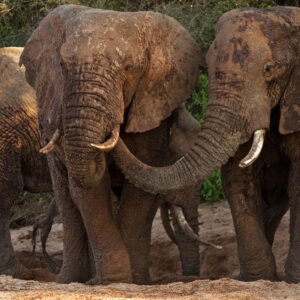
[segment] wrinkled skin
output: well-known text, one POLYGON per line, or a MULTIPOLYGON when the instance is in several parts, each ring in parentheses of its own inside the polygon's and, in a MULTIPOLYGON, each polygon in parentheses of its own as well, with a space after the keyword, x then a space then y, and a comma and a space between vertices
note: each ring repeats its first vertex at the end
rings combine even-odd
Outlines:
POLYGON ((111 187, 116 185, 117 177, 111 175, 108 168, 109 160, 109 153, 97 149, 90 144, 104 145, 111 140, 111 136, 121 125, 120 134, 134 154, 140 159, 157 166, 163 165, 163 155, 167 150, 173 111, 188 97, 196 83, 202 58, 199 47, 190 36, 175 20, 163 15, 149 12, 125 13, 93 9, 72 5, 66 5, 57 8, 44 19, 26 44, 20 62, 26 66, 26 80, 36 89, 39 117, 39 125, 43 140, 47 143, 58 129, 60 134, 53 151, 47 155, 56 201, 63 220, 64 239, 63 265, 58 276, 58 282, 65 283, 73 281, 85 282, 91 278, 88 240, 96 268, 96 277, 89 283, 133 282, 144 282, 148 280, 147 270, 151 223, 158 205, 157 197, 144 192, 127 182, 123 182, 121 191, 113 190, 120 201, 120 223, 116 225, 113 219, 111 208, 111 187))
POLYGON ((10 217, 10 207, 22 191, 37 192, 47 192, 51 191, 51 181, 46 159, 38 152, 41 146, 39 137, 37 121, 37 112, 34 91, 25 80, 25 69, 18 66, 19 58, 23 48, 11 48, 0 48, 0 145, 0 172, 1 176, 0 185, 0 274, 4 274, 23 279, 37 279, 38 274, 33 270, 29 270, 20 263, 16 257, 11 243, 11 239, 9 231, 10 217))
POLYGON ((244 8, 230 11, 222 16, 216 25, 216 37, 209 50, 206 59, 209 73, 210 87, 209 99, 204 122, 193 147, 186 155, 171 166, 163 168, 150 168, 135 159, 120 140, 114 151, 119 165, 130 181, 137 186, 154 193, 179 189, 204 180, 223 165, 223 175, 224 187, 232 209, 233 218, 237 234, 239 259, 241 263, 241 279, 246 280, 268 279, 277 280, 274 258, 271 247, 274 233, 282 215, 287 209, 289 200, 291 213, 290 230, 290 246, 285 269, 287 282, 300 282, 300 234, 298 228, 300 217, 299 179, 300 175, 299 152, 300 113, 299 84, 300 80, 299 44, 300 8, 277 7, 262 10, 251 8, 244 8), (261 159, 248 168, 240 169, 238 163, 249 150, 254 132, 261 129, 267 129, 265 150, 261 159), (270 180, 274 188, 264 187, 270 180), (117 159, 126 152, 127 159, 117 159), (268 155, 276 157, 268 163, 268 155), (285 174, 285 179, 280 179, 281 174, 285 174), (274 176, 273 183, 270 173, 274 176))

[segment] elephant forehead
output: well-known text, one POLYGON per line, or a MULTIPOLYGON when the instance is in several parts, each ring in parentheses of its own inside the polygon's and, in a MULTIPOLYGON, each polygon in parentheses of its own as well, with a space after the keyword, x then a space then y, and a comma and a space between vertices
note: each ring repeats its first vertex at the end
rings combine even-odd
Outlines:
POLYGON ((263 64, 275 57, 276 45, 291 31, 287 29, 291 26, 285 19, 278 16, 272 11, 266 11, 255 9, 238 9, 225 14, 221 17, 217 25, 216 34, 216 38, 210 50, 210 54, 214 54, 219 65, 226 62, 233 63, 238 63, 243 67, 247 59, 258 61, 263 64))
POLYGON ((291 22, 294 17, 294 12, 290 9, 285 7, 275 8, 268 9, 246 8, 235 9, 228 12, 222 15, 219 20, 216 27, 217 31, 221 29, 224 23, 230 22, 233 27, 238 26, 238 31, 243 32, 247 30, 249 25, 250 27, 254 24, 264 25, 271 26, 275 24, 285 26, 290 26, 291 22))
POLYGON ((233 65, 238 64, 242 68, 250 63, 254 60, 259 62, 263 64, 266 60, 271 59, 272 55, 271 49, 268 44, 268 41, 264 35, 255 34, 253 31, 246 35, 242 35, 238 32, 234 31, 228 31, 224 33, 223 31, 218 33, 214 42, 210 48, 208 53, 207 58, 209 62, 209 67, 218 67, 222 69, 227 70, 227 68, 231 69, 233 65))
POLYGON ((273 44, 278 42, 282 39, 286 38, 286 36, 291 34, 291 30, 295 24, 295 14, 293 10, 285 7, 279 7, 281 8, 264 9, 248 8, 236 9, 224 14, 217 23, 216 31, 217 35, 219 32, 226 33, 230 32, 238 35, 243 38, 247 38, 247 40, 252 41, 257 49, 257 44, 261 43, 264 38, 271 49, 273 44))
MULTIPOLYGON (((297 15, 299 12, 299 8, 276 7, 269 9, 259 9, 251 8, 237 9, 223 15, 218 22, 216 31, 217 39, 217 43, 220 49, 226 48, 235 47, 235 52, 239 54, 234 56, 244 58, 246 53, 247 54, 262 65, 268 61, 272 61, 279 65, 287 65, 293 58, 298 48, 297 25, 299 22, 297 15), (232 45, 226 45, 222 42, 227 39, 228 44, 230 33, 234 38, 232 45)), ((224 54, 220 53, 218 60, 224 61, 224 54)), ((237 60, 233 58, 232 61, 237 60)))
POLYGON ((125 58, 135 52, 140 51, 145 47, 145 40, 144 19, 145 13, 125 13, 110 11, 104 11, 97 9, 87 9, 81 11, 70 19, 65 23, 66 33, 66 42, 61 49, 61 53, 64 59, 76 56, 77 57, 93 57, 101 55, 125 58))

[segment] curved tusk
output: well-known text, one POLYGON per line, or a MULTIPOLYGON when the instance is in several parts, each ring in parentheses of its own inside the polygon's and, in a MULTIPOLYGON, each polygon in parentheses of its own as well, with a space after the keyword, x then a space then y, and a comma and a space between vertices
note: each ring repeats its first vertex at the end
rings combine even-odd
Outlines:
POLYGON ((96 148, 102 151, 103 151, 107 152, 112 150, 116 145, 118 141, 119 137, 120 129, 120 125, 117 125, 112 131, 111 136, 107 141, 101 144, 93 144, 92 142, 91 146, 96 148))
POLYGON ((56 129, 56 130, 53 135, 50 141, 49 142, 49 143, 39 150, 40 153, 45 154, 49 153, 50 152, 54 149, 55 144, 59 138, 60 137, 60 133, 59 129, 56 129))
POLYGON ((249 152, 244 159, 240 161, 239 166, 239 167, 244 168, 250 166, 259 156, 263 147, 264 142, 264 138, 266 130, 264 129, 259 129, 261 130, 256 130, 254 133, 253 142, 251 148, 249 152))
POLYGON ((211 243, 210 242, 202 241, 199 237, 192 229, 188 223, 184 215, 182 208, 178 206, 172 205, 171 207, 172 213, 173 211, 174 216, 180 227, 191 239, 200 242, 198 243, 205 246, 209 246, 218 249, 222 249, 222 246, 211 243))
POLYGON ((160 212, 163 226, 168 236, 173 243, 177 244, 176 237, 172 227, 170 223, 169 213, 169 209, 168 204, 165 203, 160 206, 160 212))

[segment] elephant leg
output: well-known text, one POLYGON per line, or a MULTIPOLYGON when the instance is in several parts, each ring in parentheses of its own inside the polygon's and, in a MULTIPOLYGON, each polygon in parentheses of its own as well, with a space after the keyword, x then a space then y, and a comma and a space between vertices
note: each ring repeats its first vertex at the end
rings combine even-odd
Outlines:
POLYGON ((13 153, 9 150, 5 149, 6 155, 0 155, 0 171, 1 175, 0 188, 0 256, 0 274, 10 275, 17 278, 26 279, 33 279, 33 273, 19 262, 16 257, 13 248, 9 229, 10 219, 10 207, 12 203, 19 195, 19 194, 23 189, 23 180, 21 170, 20 160, 17 153, 13 153))
POLYGON ((33 225, 32 238, 33 251, 32 249, 33 254, 35 253, 36 243, 36 237, 39 230, 40 232, 40 237, 44 258, 48 265, 48 267, 52 273, 58 274, 59 272, 59 268, 49 255, 46 250, 46 247, 48 236, 52 228, 54 218, 58 213, 55 199, 53 199, 50 204, 48 208, 46 216, 43 219, 33 225))
POLYGON ((16 257, 13 248, 11 241, 11 238, 9 230, 10 213, 9 209, 5 209, 1 208, 0 211, 0 270, 0 274, 7 275, 18 278, 28 280, 34 278, 32 271, 28 269, 19 262, 16 257))
POLYGON ((88 248, 88 241, 80 213, 74 204, 69 193, 67 175, 63 165, 57 160, 53 153, 48 155, 48 160, 52 181, 54 194, 59 212, 62 218, 64 234, 63 235, 63 264, 56 281, 60 283, 81 282, 85 282, 91 277, 88 248))
MULTIPOLYGON (((182 275, 187 276, 200 276, 199 248, 199 242, 192 240, 182 230, 176 221, 173 215, 173 222, 177 244, 180 255, 182 270, 182 275)), ((197 235, 199 230, 198 223, 198 205, 190 196, 187 200, 191 201, 187 207, 184 207, 183 210, 187 221, 197 235)))
POLYGON ((98 283, 107 284, 115 282, 124 282, 131 283, 132 281, 130 262, 128 253, 119 231, 113 219, 111 204, 111 189, 109 177, 106 171, 100 183, 90 188, 83 189, 79 187, 73 181, 70 177, 69 181, 72 197, 81 214, 92 250, 98 277, 93 280, 93 283, 98 283))
POLYGON ((300 249, 300 230, 299 232, 300 224, 300 184, 299 186, 300 178, 300 161, 293 161, 291 165, 289 180, 288 191, 290 202, 290 242, 288 255, 285 267, 286 281, 293 283, 300 283, 300 257, 299 253, 300 249))
POLYGON ((129 252, 132 269, 133 282, 139 284, 149 284, 150 280, 149 270, 150 262, 150 255, 151 233, 152 223, 159 204, 155 199, 157 196, 147 193, 133 186, 133 185, 125 181, 121 195, 120 216, 120 228, 122 236, 129 252))
POLYGON ((224 191, 230 205, 237 238, 238 249, 238 253, 240 264, 240 279, 246 281, 250 281, 264 279, 273 281, 277 279, 275 260, 271 246, 266 238, 263 220, 263 206, 262 197, 260 189, 259 179, 253 165, 244 169, 238 167, 240 157, 236 156, 230 160, 222 169, 222 179, 224 191))
POLYGON ((276 230, 278 227, 282 218, 287 211, 289 207, 289 201, 287 192, 285 187, 278 190, 274 190, 263 193, 263 198, 267 204, 265 208, 264 207, 263 217, 266 236, 268 241, 271 246, 273 245, 274 238, 276 230))

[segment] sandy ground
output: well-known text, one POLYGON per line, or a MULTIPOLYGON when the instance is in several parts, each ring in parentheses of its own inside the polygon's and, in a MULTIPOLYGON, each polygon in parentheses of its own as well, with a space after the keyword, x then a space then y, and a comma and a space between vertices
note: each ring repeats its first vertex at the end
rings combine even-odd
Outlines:
MULTIPOLYGON (((162 227, 159 215, 156 216, 152 233, 151 268, 151 278, 154 285, 148 286, 142 286, 123 284, 114 284, 106 286, 99 286, 93 287, 80 284, 59 285, 52 282, 48 283, 33 281, 23 281, 0 275, 0 299, 104 299, 108 298, 121 299, 128 298, 195 299, 300 299, 300 284, 290 285, 284 282, 278 282, 258 281, 250 283, 240 282, 233 279, 237 277, 239 270, 236 247, 236 243, 230 210, 226 201, 213 205, 201 205, 199 209, 199 221, 204 223, 200 228, 200 234, 203 239, 222 245, 222 250, 200 247, 200 257, 201 263, 200 278, 192 282, 182 282, 190 280, 181 276, 180 263, 177 247, 169 240, 162 227)), ((40 251, 40 247, 38 243, 36 256, 34 258, 31 253, 31 226, 11 230, 13 244, 21 261, 27 266, 37 268, 40 272, 46 267, 40 251)), ((287 254, 288 244, 288 233, 289 215, 287 214, 283 219, 277 232, 273 249, 276 257, 278 273, 282 275, 284 268, 284 262, 287 254)), ((62 257, 62 224, 54 224, 47 246, 47 250, 57 263, 61 263, 62 257)))

